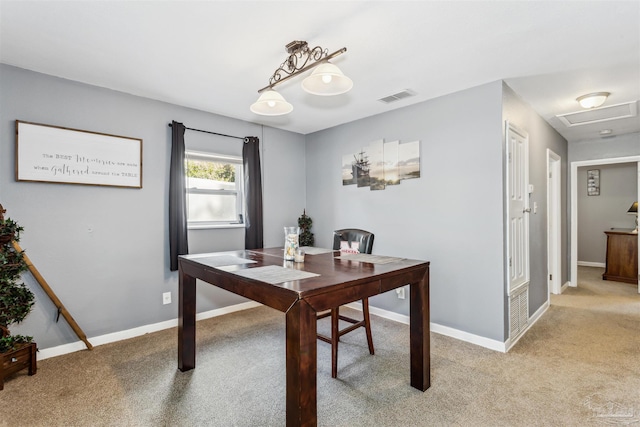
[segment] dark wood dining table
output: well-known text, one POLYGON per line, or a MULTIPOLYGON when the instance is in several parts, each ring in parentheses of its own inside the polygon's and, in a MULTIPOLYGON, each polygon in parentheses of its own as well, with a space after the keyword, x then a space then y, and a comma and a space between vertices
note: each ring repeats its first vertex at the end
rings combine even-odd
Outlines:
POLYGON ((429 288, 429 262, 391 257, 371 257, 372 262, 356 261, 335 251, 305 256, 304 262, 298 263, 284 260, 282 248, 244 250, 206 254, 184 255, 179 257, 179 298, 178 365, 179 371, 188 371, 196 367, 196 278, 200 280, 286 313, 286 426, 317 426, 317 313, 328 309, 376 295, 406 285, 410 285, 410 385, 424 392, 430 385, 429 288), (311 276, 274 284, 279 274, 311 276), (259 272, 268 271, 277 277, 261 278, 259 272))

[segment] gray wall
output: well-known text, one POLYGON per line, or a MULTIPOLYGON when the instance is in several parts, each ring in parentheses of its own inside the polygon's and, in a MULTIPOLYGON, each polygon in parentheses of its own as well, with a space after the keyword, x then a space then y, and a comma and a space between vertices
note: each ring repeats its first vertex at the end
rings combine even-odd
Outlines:
POLYGON ((637 163, 621 163, 618 164, 582 167, 578 168, 578 262, 600 263, 604 264, 606 260, 606 236, 603 232, 614 228, 635 228, 635 216, 629 215, 627 211, 633 202, 637 200, 637 163), (587 170, 600 169, 600 196, 587 196, 587 170))
MULTIPOLYGON (((529 216, 530 226, 530 264, 529 309, 530 316, 548 300, 547 217, 547 148, 551 150, 561 157, 561 182, 567 182, 567 141, 523 101, 505 83, 503 95, 503 119, 511 122, 528 133, 529 137, 529 176, 530 184, 534 185, 534 191, 530 196, 530 206, 533 210, 529 216), (538 205, 537 213, 533 212, 534 201, 538 205)), ((567 212, 568 197, 565 190, 561 196, 561 253, 562 259, 567 261, 562 264, 562 283, 566 282, 569 276, 568 249, 568 241, 569 231, 567 212)))
MULTIPOLYGON (((504 120, 510 120, 530 133, 530 179, 537 189, 533 196, 538 203, 538 213, 531 221, 532 283, 530 293, 530 313, 536 312, 547 300, 546 215, 546 149, 551 148, 563 158, 562 177, 566 180, 567 142, 504 84, 496 82, 344 125, 307 136, 307 211, 312 216, 318 245, 330 246, 332 229, 357 226, 376 233, 374 253, 399 255, 431 261, 431 322, 503 342, 508 334, 504 256, 503 162, 504 120), (341 157, 382 138, 386 141, 421 141, 421 178, 379 191, 342 185, 340 177, 341 157)), ((408 300, 398 300, 394 291, 371 299, 371 305, 408 315, 408 300)), ((563 255, 567 251, 566 232, 563 236, 563 255)), ((563 230, 567 230, 566 214, 562 219, 563 230)), ((563 281, 567 276, 567 266, 563 266, 563 281)), ((566 207, 566 194, 562 195, 562 204, 566 207)))
POLYGON ((304 136, 264 126, 262 138, 266 141, 263 147, 263 179, 264 197, 263 203, 265 211, 264 241, 265 247, 284 246, 284 226, 297 226, 297 220, 305 208, 306 198, 305 159, 305 149, 304 136))
MULTIPOLYGON (((305 206, 305 180, 294 179, 284 182, 282 173, 292 164, 305 165, 304 136, 262 127, 258 125, 40 74, 0 64, 0 201, 7 210, 7 214, 26 228, 20 244, 89 338, 177 318, 177 273, 168 271, 167 196, 171 130, 167 125, 173 119, 192 127, 238 136, 253 135, 261 137, 263 168, 265 245, 281 244, 282 227, 294 222, 305 206), (16 182, 14 176, 15 119, 143 139, 143 189, 135 189, 59 184, 16 182), (174 303, 162 306, 162 292, 172 291, 174 303)), ((14 332, 33 335, 40 348, 48 348, 79 340, 63 320, 54 324, 55 308, 30 275, 25 275, 25 283, 36 292, 37 303, 34 310, 23 324, 13 328, 14 332)), ((243 229, 190 230, 189 236, 192 252, 239 249, 245 246, 243 229)), ((188 149, 206 148, 223 153, 240 154, 242 141, 214 137, 187 130, 185 138, 188 149)), ((206 284, 198 287, 199 296, 198 311, 204 311, 239 303, 246 300, 206 284)))
MULTIPOLYGON (((333 128, 307 136, 307 212, 313 218, 317 245, 330 247, 333 229, 356 226, 376 233, 373 253, 400 256, 431 261, 431 322, 504 342, 504 321, 502 153, 501 81, 485 85, 333 128), (341 161, 343 155, 353 153, 381 138, 387 141, 409 142, 419 140, 421 145, 421 177, 378 191, 341 185, 341 161)), ((370 305, 408 315, 408 300, 399 300, 394 291, 371 299, 370 305)))
MULTIPOLYGON (((375 253, 430 260, 432 322, 502 342, 507 336, 504 262, 503 143, 504 119, 508 119, 529 132, 531 148, 531 174, 539 204, 539 219, 532 221, 532 278, 531 313, 546 300, 546 251, 542 233, 546 223, 541 214, 546 212, 543 151, 548 145, 565 158, 563 140, 501 82, 495 82, 313 134, 304 136, 1 65, 0 70, 0 131, 4 138, 0 146, 0 201, 26 229, 22 242, 30 257, 90 338, 176 318, 177 274, 167 271, 167 198, 170 128, 166 125, 173 119, 194 127, 235 135, 256 135, 261 137, 265 217, 265 246, 282 246, 282 226, 294 224, 305 206, 314 223, 317 246, 330 247, 332 230, 344 227, 361 227, 376 232, 375 253), (15 119, 141 138, 144 142, 144 188, 135 189, 15 182, 13 172, 15 119), (380 138, 404 142, 421 141, 421 177, 381 191, 341 185, 341 158, 380 138), (174 304, 162 306, 161 293, 173 291, 174 304)), ((53 323, 55 309, 28 274, 24 279, 37 295, 36 309, 16 331, 33 335, 42 349, 78 340, 65 322, 53 323)), ((234 249, 243 247, 242 229, 190 230, 192 252, 234 249)), ((232 141, 186 131, 187 148, 200 149, 211 146, 214 151, 236 155, 241 149, 232 141)), ((199 312, 245 301, 240 298, 204 284, 199 287, 199 312)), ((372 299, 372 306, 408 315, 408 300, 401 300, 392 292, 372 299)))

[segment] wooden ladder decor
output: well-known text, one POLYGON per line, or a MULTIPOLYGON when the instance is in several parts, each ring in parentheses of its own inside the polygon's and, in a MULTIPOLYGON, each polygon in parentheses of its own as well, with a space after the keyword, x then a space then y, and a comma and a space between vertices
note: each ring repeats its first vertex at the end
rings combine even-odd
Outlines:
MULTIPOLYGON (((44 278, 36 268, 26 254, 23 254, 25 262, 26 262, 29 270, 49 297, 56 307, 58 311, 58 318, 61 313, 76 334, 85 344, 90 351, 93 347, 80 327, 75 320, 67 310, 44 278)), ((18 243, 14 240, 12 244, 16 251, 22 252, 22 249, 18 243)))

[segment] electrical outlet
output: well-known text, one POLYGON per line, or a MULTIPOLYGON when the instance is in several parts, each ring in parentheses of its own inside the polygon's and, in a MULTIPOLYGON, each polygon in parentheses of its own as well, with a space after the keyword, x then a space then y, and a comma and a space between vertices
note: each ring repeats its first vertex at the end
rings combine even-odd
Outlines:
POLYGON ((404 287, 400 287, 402 288, 397 288, 396 291, 397 294, 399 299, 405 299, 405 291, 404 287))
POLYGON ((171 302, 171 292, 166 292, 162 294, 163 298, 163 303, 164 305, 172 303, 171 302))

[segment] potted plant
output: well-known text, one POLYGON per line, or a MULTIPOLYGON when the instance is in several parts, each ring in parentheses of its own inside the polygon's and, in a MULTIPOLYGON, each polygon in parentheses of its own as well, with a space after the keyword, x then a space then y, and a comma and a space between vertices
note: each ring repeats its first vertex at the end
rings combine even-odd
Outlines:
POLYGON ((16 222, 9 218, 4 219, 4 210, 2 210, 2 205, 0 205, 0 218, 3 218, 0 221, 0 244, 10 243, 14 240, 16 240, 16 236, 22 231, 23 231, 23 227, 20 227, 16 222))
POLYGON ((4 218, 4 210, 0 204, 0 354, 1 358, 0 373, 0 391, 3 387, 4 378, 28 366, 30 375, 35 374, 35 355, 36 347, 30 336, 12 335, 9 330, 9 325, 21 323, 31 311, 34 304, 34 296, 30 289, 26 287, 24 283, 20 282, 21 274, 29 268, 24 258, 24 252, 16 250, 12 244, 13 241, 19 241, 20 233, 23 229, 13 220, 4 218))
POLYGON ((310 231, 312 224, 312 219, 306 215, 306 208, 298 219, 298 224, 300 231, 299 242, 300 246, 314 246, 314 234, 310 231))

